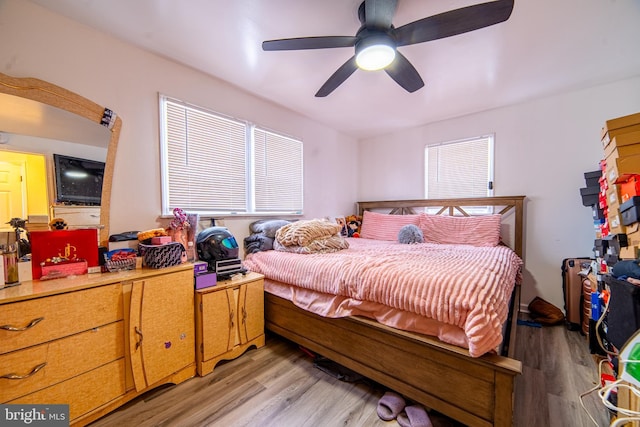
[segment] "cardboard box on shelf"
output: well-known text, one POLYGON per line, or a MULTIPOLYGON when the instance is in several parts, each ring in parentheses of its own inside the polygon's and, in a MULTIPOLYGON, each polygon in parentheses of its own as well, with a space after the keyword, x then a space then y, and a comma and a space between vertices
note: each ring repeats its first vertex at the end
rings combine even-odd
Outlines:
POLYGON ((620 202, 623 203, 636 196, 640 195, 640 175, 634 174, 628 177, 625 181, 618 184, 619 189, 620 193, 620 202))
POLYGON ((626 231, 627 239, 628 246, 640 246, 640 223, 636 222, 626 227, 626 231))
POLYGON ((611 210, 613 209, 618 210, 620 204, 619 187, 620 185, 616 184, 609 187, 609 189, 606 193, 607 203, 608 208, 611 210))
POLYGON ((598 196, 600 192, 600 186, 592 186, 590 187, 586 187, 580 188, 580 192, 582 200, 582 204, 585 206, 590 206, 598 204, 598 196))
POLYGON ((620 259, 627 260, 633 260, 638 259, 639 252, 640 246, 636 245, 632 246, 630 246, 623 248, 621 248, 620 255, 620 259))
POLYGON ((621 218, 623 225, 630 225, 638 221, 640 217, 640 196, 634 196, 622 204, 620 207, 621 218))
POLYGON ((600 179, 602 176, 602 171, 598 170, 595 171, 587 172, 584 173, 584 175, 585 183, 587 187, 591 187, 598 186, 599 188, 600 183, 600 179))
POLYGON ((605 158, 608 158, 615 154, 617 154, 616 158, 625 155, 629 155, 640 154, 640 131, 635 131, 619 134, 612 138, 604 147, 605 158))
POLYGON ((591 205, 592 209, 592 216, 594 220, 600 220, 604 219, 605 215, 604 210, 600 208, 597 204, 593 204, 595 205, 591 205))
POLYGON ((611 144, 606 148, 613 147, 609 150, 605 150, 605 155, 606 159, 614 159, 620 157, 624 157, 634 155, 640 155, 640 142, 629 145, 621 146, 616 147, 611 144))
POLYGON ((603 142, 603 147, 607 145, 611 139, 621 134, 631 132, 640 131, 640 113, 636 113, 624 116, 623 116, 605 121, 605 124, 602 129, 601 134, 601 139, 603 142))
POLYGON ((616 211, 612 213, 611 210, 608 216, 609 230, 609 235, 614 234, 626 234, 626 226, 623 225, 620 213, 616 211))
POLYGON ((632 155, 630 156, 620 157, 607 162, 606 167, 606 176, 609 186, 618 182, 625 181, 629 175, 640 173, 640 155, 632 155))
POLYGON ((603 239, 605 243, 607 250, 604 252, 608 253, 618 255, 622 247, 628 247, 628 239, 626 234, 616 234, 612 233, 603 239))

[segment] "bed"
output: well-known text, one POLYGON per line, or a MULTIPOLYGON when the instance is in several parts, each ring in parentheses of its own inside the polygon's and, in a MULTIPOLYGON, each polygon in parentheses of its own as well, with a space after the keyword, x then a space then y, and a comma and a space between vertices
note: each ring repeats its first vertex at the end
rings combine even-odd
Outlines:
MULTIPOLYGON (((343 309, 353 307, 352 301, 360 296, 357 289, 350 295, 352 285, 341 284, 336 290, 338 300, 333 300, 335 310, 328 315, 316 307, 315 300, 304 299, 307 290, 292 286, 279 271, 294 270, 312 261, 309 255, 276 254, 280 251, 266 251, 247 255, 245 263, 250 269, 265 274, 265 316, 267 329, 365 376, 413 400, 469 426, 512 426, 514 386, 516 376, 521 373, 521 363, 513 358, 517 313, 520 302, 519 275, 514 276, 510 265, 506 277, 514 280, 509 285, 488 300, 482 300, 480 306, 487 306, 490 313, 496 313, 492 321, 499 320, 498 340, 474 348, 473 337, 463 344, 446 336, 439 338, 438 326, 433 334, 420 328, 404 327, 416 323, 412 320, 399 326, 385 320, 395 318, 395 312, 372 315, 366 310, 359 310, 360 305, 346 315, 343 309), (291 297, 288 292, 302 292, 303 298, 291 297), (279 266, 274 272, 266 268, 267 263, 279 266), (286 258, 284 265, 272 257, 286 258)), ((479 214, 500 217, 500 241, 496 249, 513 264, 513 258, 523 259, 524 196, 470 199, 373 201, 357 203, 358 215, 367 217, 367 212, 381 212, 385 215, 405 215, 412 218, 429 212, 429 219, 436 215, 477 218, 479 214)), ((420 245, 402 245, 393 242, 400 252, 398 256, 410 260, 420 245)), ((368 244, 365 239, 354 239, 345 254, 368 244)), ((321 275, 333 275, 329 270, 320 270, 319 275, 304 273, 310 281, 319 280, 321 275)), ((398 307, 404 308, 415 305, 415 301, 399 299, 398 307)), ((412 278, 398 276, 397 280, 413 283, 412 278)), ((449 310, 457 318, 462 307, 449 310)), ((354 275, 360 278, 365 274, 355 270, 354 275)), ((454 271, 446 271, 445 276, 455 276, 454 271)), ((390 283, 397 279, 385 278, 390 283)), ((440 245, 451 250, 450 245, 440 245)), ((467 318, 466 312, 459 316, 467 318)), ((437 281, 444 280, 441 274, 437 281)))

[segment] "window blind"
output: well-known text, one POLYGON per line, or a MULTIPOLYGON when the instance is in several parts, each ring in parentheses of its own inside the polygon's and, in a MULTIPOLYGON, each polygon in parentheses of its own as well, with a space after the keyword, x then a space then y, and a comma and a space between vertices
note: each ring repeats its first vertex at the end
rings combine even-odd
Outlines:
POLYGON ((466 140, 457 141, 427 146, 425 151, 426 157, 426 197, 432 199, 444 198, 485 197, 490 195, 489 184, 492 180, 493 135, 466 140))
POLYGON ((303 146, 302 141, 268 130, 256 127, 247 122, 227 117, 175 100, 161 96, 162 145, 163 159, 163 214, 168 215, 177 207, 193 212, 205 214, 303 213, 303 146))
POLYGON ((245 123, 216 116, 182 105, 167 101, 166 109, 167 117, 167 151, 169 198, 169 210, 178 207, 191 211, 205 211, 216 210, 245 212, 247 203, 246 194, 246 174, 245 123))
POLYGON ((302 143, 297 140, 290 138, 259 128, 254 128, 254 148, 253 152, 255 192, 255 212, 289 211, 301 213, 303 204, 302 159, 302 143))

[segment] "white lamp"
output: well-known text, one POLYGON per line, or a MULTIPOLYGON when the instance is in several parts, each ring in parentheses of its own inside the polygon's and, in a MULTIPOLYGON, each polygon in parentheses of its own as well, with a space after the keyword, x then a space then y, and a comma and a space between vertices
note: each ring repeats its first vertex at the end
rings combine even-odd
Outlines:
POLYGON ((391 37, 384 33, 380 33, 364 37, 356 46, 356 63, 359 68, 366 70, 379 70, 384 68, 391 64, 395 57, 395 43, 391 37))

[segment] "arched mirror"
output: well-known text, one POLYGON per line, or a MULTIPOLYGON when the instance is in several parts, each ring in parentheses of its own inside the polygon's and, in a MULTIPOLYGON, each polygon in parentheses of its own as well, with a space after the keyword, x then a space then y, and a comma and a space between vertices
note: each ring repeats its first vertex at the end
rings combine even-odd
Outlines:
MULTIPOLYGON (((31 166, 35 172, 30 173, 30 186, 22 185, 22 192, 33 191, 30 197, 32 206, 39 205, 41 209, 35 213, 42 213, 42 205, 46 206, 44 216, 52 217, 51 208, 60 202, 54 183, 43 186, 45 179, 55 176, 54 154, 61 152, 67 157, 93 160, 104 163, 101 195, 99 203, 93 203, 95 215, 99 215, 99 239, 101 245, 107 245, 109 233, 109 220, 112 179, 115 158, 121 126, 121 119, 110 110, 68 90, 35 78, 16 78, 0 73, 0 162, 14 156, 33 156, 34 160, 28 157, 23 161, 28 165, 31 160, 36 166, 31 166), (39 168, 46 168, 47 173, 42 177, 39 168), (44 162, 45 166, 37 165, 44 162)), ((0 176, 8 177, 12 174, 11 170, 0 170, 0 176)), ((0 188, 0 194, 4 194, 4 199, 8 197, 6 191, 0 188)))

